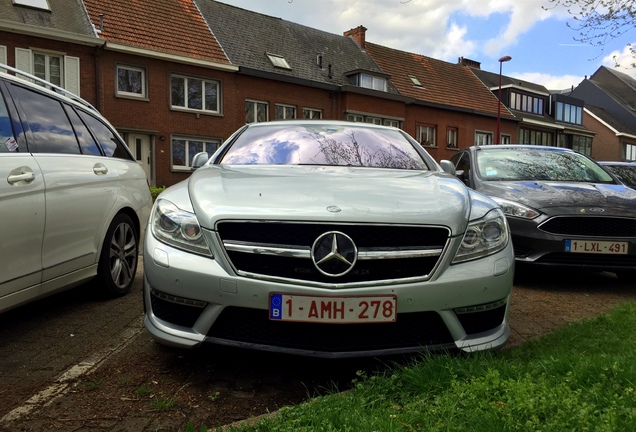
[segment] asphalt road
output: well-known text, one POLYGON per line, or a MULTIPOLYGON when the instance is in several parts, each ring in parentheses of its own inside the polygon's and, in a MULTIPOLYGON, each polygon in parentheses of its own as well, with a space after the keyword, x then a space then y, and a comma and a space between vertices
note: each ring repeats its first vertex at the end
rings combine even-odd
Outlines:
MULTIPOLYGON (((337 361, 310 359, 213 347, 195 351, 163 349, 152 341, 142 324, 141 265, 130 295, 116 299, 105 299, 95 291, 90 283, 0 315, 0 430, 43 431, 134 430, 139 431, 184 430, 187 422, 217 426, 274 411, 283 406, 301 402, 311 396, 348 387, 361 371, 372 373, 383 369, 393 361, 410 361, 406 359, 352 359, 337 361), (174 405, 162 407, 159 402, 173 401, 174 405)), ((611 273, 589 274, 569 271, 537 272, 520 273, 516 280, 510 317, 511 335, 507 347, 515 345, 571 322, 597 315, 622 302, 636 300, 636 284, 620 282, 611 273)))

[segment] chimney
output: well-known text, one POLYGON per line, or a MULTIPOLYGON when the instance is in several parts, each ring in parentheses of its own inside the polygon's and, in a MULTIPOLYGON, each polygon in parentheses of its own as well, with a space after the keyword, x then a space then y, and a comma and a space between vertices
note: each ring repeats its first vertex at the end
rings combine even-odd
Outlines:
POLYGON ((348 31, 344 32, 344 37, 350 37, 357 43, 359 47, 363 50, 365 49, 366 28, 361 25, 348 31))
POLYGON ((481 63, 474 60, 468 59, 463 57, 459 57, 458 59, 458 63, 464 66, 465 66, 477 69, 481 69, 481 63))

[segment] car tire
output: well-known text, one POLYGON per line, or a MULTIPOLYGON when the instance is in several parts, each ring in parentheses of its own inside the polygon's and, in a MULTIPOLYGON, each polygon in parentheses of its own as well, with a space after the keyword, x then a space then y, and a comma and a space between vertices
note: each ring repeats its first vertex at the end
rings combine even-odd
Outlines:
POLYGON ((107 295, 114 297, 122 296, 129 292, 134 281, 138 262, 138 248, 139 236, 134 224, 129 216, 122 214, 118 214, 113 220, 108 230, 101 250, 98 268, 98 276, 99 284, 107 295))

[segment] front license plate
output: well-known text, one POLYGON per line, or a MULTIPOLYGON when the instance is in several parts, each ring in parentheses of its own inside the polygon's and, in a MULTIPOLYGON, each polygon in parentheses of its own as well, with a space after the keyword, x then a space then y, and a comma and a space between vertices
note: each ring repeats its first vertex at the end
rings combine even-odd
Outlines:
POLYGON ((565 240, 565 252, 582 253, 609 254, 623 255, 628 254, 628 249, 629 243, 627 242, 592 241, 570 240, 565 240))
POLYGON ((396 322, 397 297, 393 295, 360 297, 321 297, 302 295, 294 295, 270 293, 269 310, 270 320, 305 322, 334 323, 358 323, 381 322, 396 322))

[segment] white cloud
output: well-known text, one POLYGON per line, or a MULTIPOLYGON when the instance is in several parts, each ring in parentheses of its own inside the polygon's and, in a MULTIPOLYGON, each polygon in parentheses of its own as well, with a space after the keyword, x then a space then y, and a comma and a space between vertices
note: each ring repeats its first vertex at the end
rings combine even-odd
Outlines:
POLYGON ((636 79, 636 68, 634 64, 636 60, 634 53, 632 53, 631 48, 636 46, 636 42, 629 45, 625 46, 621 52, 617 50, 612 52, 603 59, 602 64, 610 68, 615 68, 619 71, 627 74, 636 79))
POLYGON ((544 86, 549 90, 566 90, 575 87, 585 78, 581 76, 567 75, 557 76, 541 73, 529 73, 511 73, 509 76, 526 81, 544 86))

